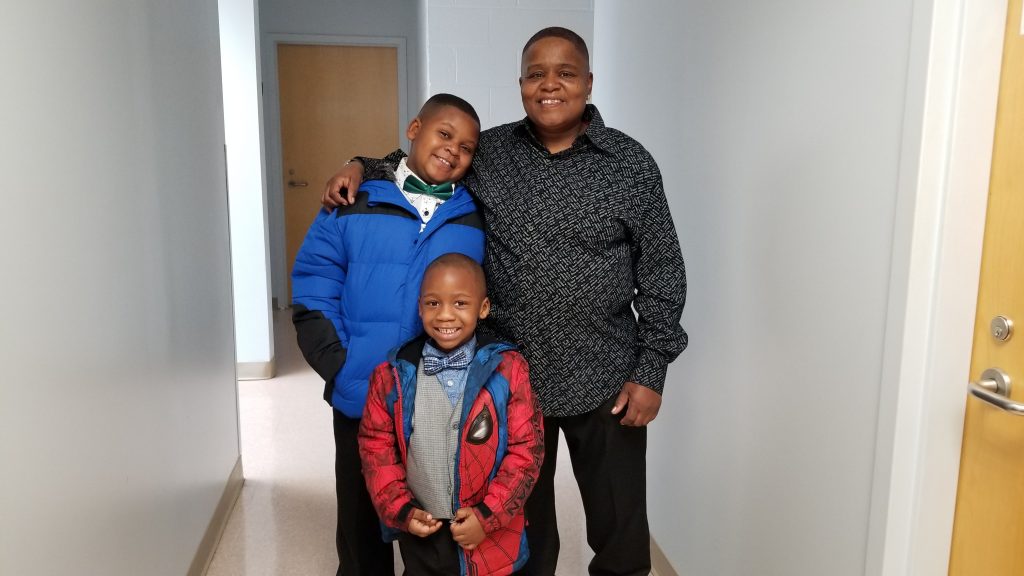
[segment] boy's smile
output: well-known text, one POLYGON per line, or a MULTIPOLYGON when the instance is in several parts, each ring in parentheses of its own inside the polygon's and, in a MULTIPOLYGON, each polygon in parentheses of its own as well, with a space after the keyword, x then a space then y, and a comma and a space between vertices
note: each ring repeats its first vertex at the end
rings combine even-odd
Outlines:
POLYGON ((419 305, 419 311, 425 332, 434 342, 439 349, 446 352, 454 350, 472 338, 475 332, 478 321, 488 315, 490 306, 481 274, 477 274, 469 267, 462 265, 441 265, 429 269, 423 280, 419 305))
POLYGON ((434 164, 432 169, 423 166, 420 171, 412 170, 418 174, 424 172, 424 177, 432 184, 458 180, 466 170, 458 170, 460 163, 460 159, 450 155, 442 150, 438 150, 437 153, 431 153, 429 161, 434 164))

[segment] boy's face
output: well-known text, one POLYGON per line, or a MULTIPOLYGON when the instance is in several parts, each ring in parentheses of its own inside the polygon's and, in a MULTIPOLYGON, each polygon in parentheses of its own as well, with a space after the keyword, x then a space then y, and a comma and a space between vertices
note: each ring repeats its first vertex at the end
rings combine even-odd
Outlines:
POLYGON ((519 81, 524 109, 530 120, 541 129, 554 132, 574 129, 580 124, 592 86, 592 75, 587 61, 570 41, 556 37, 546 37, 532 44, 523 55, 522 66, 522 75, 519 81))
POLYGON ((475 332, 478 321, 487 317, 490 306, 485 286, 480 276, 467 267, 443 265, 431 268, 424 277, 419 302, 419 313, 426 333, 440 350, 448 352, 457 348, 472 338, 475 332))
POLYGON ((410 124, 407 130, 407 136, 411 143, 410 155, 407 161, 409 168, 428 183, 433 184, 458 181, 465 175, 471 163, 476 150, 479 134, 479 126, 475 120, 464 112, 452 106, 442 106, 423 117, 417 117, 410 124))

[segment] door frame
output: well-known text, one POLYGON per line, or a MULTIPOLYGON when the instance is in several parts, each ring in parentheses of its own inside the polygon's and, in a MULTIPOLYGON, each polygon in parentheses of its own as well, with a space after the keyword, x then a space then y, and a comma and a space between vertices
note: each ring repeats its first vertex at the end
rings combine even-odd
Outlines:
MULTIPOLYGON (((407 50, 406 37, 326 35, 269 33, 263 35, 262 50, 264 78, 262 82, 266 133, 265 137, 267 158, 265 158, 270 234, 272 293, 280 308, 288 305, 282 299, 287 290, 284 276, 288 268, 285 241, 285 221, 279 89, 278 84, 278 46, 283 44, 373 47, 395 47, 397 54, 398 93, 398 123, 397 142, 405 142, 405 129, 409 121, 407 50)), ((338 168, 348 159, 339 159, 338 168)), ((311 186, 321 186, 325 183, 311 183, 311 186)))
POLYGON ((947 573, 958 476, 991 161, 1007 0, 933 0, 915 3, 906 98, 905 118, 884 347, 872 495, 864 574, 874 576, 928 576, 947 573))

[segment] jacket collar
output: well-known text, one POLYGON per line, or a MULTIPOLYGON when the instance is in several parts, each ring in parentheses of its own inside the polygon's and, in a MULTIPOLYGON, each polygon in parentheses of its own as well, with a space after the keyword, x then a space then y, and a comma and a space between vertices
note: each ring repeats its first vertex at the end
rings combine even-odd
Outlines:
MULTIPOLYGON (((369 205, 388 204, 407 210, 418 219, 419 215, 399 189, 393 180, 367 180, 360 185, 360 192, 366 192, 368 196, 367 200, 369 205)), ((457 183, 452 197, 440 205, 449 218, 461 216, 475 210, 475 206, 471 197, 466 189, 457 183)))
MULTIPOLYGON (((394 349, 389 354, 389 361, 393 364, 401 360, 409 363, 415 367, 419 364, 422 354, 423 346, 428 338, 425 334, 421 335, 394 349)), ((486 331, 478 330, 476 335, 477 339, 477 350, 473 361, 481 360, 485 363, 491 355, 513 349, 513 345, 498 339, 486 331)))

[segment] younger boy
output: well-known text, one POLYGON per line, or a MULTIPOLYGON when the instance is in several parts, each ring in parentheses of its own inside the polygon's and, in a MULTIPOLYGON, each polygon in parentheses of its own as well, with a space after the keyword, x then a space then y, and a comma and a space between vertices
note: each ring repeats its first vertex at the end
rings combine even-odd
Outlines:
POLYGON ((378 576, 394 574, 392 544, 382 541, 379 522, 361 476, 357 434, 372 369, 386 359, 387 351, 421 333, 416 304, 424 271, 430 262, 444 253, 459 252, 478 262, 483 259, 484 243, 481 219, 467 190, 454 184, 466 173, 475 152, 480 127, 477 114, 466 101, 446 93, 430 97, 406 131, 411 144, 409 157, 393 174, 394 179, 365 181, 352 205, 330 211, 322 210, 313 223, 296 258, 293 273, 293 317, 299 345, 306 360, 325 381, 324 399, 333 406, 338 508, 337 546, 340 564, 337 574, 378 576))
POLYGON ((396 533, 408 575, 505 575, 521 568, 530 554, 525 540, 523 507, 537 479, 543 458, 543 418, 531 391, 526 362, 513 346, 476 333, 477 321, 486 317, 490 308, 483 270, 477 262, 457 253, 435 259, 424 275, 418 308, 426 334, 397 349, 374 372, 358 439, 367 486, 382 522, 396 533))

